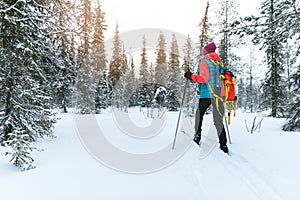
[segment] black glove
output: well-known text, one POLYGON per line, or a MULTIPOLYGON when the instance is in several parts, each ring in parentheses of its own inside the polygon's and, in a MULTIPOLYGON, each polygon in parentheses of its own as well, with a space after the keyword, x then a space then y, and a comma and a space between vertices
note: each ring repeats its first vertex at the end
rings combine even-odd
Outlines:
POLYGON ((190 70, 189 69, 185 72, 184 77, 190 80, 193 80, 191 78, 192 74, 190 70))

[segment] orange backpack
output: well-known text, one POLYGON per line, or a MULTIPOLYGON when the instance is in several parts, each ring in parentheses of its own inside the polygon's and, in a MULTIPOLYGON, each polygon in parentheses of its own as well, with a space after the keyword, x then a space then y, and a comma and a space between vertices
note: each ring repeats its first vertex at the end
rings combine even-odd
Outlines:
POLYGON ((224 86, 225 92, 225 101, 228 102, 236 101, 237 99, 237 97, 235 91, 235 84, 236 76, 230 71, 226 71, 224 72, 223 72, 220 78, 221 78, 224 86))

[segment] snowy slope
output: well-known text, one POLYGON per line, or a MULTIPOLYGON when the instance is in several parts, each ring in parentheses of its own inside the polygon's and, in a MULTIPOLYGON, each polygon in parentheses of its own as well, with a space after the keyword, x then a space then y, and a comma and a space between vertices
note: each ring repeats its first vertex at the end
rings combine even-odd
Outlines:
MULTIPOLYGON (((199 158, 200 147, 192 144, 182 157, 172 165, 162 170, 152 173, 137 175, 115 171, 99 163, 85 150, 80 141, 75 129, 73 114, 60 114, 61 119, 56 126, 56 139, 36 143, 36 146, 46 149, 41 153, 35 153, 34 157, 36 161, 37 168, 30 171, 20 172, 9 163, 7 157, 0 156, 0 177, 1 199, 10 200, 41 200, 64 200, 68 199, 77 200, 98 200, 102 199, 109 200, 136 200, 171 199, 175 200, 226 199, 261 199, 265 200, 282 199, 295 200, 299 198, 300 190, 299 182, 300 178, 299 168, 300 164, 300 133, 287 133, 280 130, 282 119, 265 118, 262 123, 261 132, 252 134, 247 133, 244 123, 245 118, 249 121, 256 115, 239 113, 237 117, 232 120, 232 124, 230 128, 232 144, 229 145, 230 157, 223 153, 216 146, 209 155, 202 159, 199 158)), ((123 148, 134 151, 141 150, 145 152, 151 151, 151 145, 145 141, 145 145, 138 144, 134 147, 134 143, 124 137, 117 137, 112 129, 111 140, 116 140, 116 144, 123 148)), ((173 137, 174 132, 167 123, 165 128, 170 128, 170 133, 160 137, 158 146, 170 141, 173 137)), ((105 121, 108 129, 112 124, 111 113, 107 112, 99 116, 99 120, 105 121)), ((178 113, 168 113, 168 120, 175 124, 178 113)), ((0 151, 3 155, 5 150, 2 146, 0 151)), ((140 117, 141 123, 145 123, 140 117)))

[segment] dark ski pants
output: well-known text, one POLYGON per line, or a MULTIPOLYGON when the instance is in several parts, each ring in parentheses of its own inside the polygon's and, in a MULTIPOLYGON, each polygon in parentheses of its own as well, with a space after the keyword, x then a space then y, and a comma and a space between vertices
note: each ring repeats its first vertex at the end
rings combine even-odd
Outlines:
POLYGON ((222 101, 218 100, 219 102, 219 111, 217 110, 215 100, 210 98, 203 98, 199 100, 199 105, 196 116, 196 125, 195 123, 196 129, 196 133, 194 134, 200 134, 201 136, 202 127, 203 117, 205 113, 211 104, 212 104, 213 108, 213 116, 214 124, 217 130, 218 134, 219 142, 221 146, 223 146, 227 144, 227 141, 225 129, 223 124, 224 108, 222 101), (198 113, 198 118, 197 116, 198 113))

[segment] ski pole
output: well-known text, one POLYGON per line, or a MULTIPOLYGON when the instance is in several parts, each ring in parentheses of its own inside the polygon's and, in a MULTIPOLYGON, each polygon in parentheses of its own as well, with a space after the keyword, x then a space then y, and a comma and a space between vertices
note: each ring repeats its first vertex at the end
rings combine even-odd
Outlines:
POLYGON ((232 144, 229 132, 229 130, 227 120, 225 115, 225 123, 227 131, 228 139, 229 139, 229 143, 232 144))
POLYGON ((182 111, 183 104, 185 96, 186 90, 186 88, 188 84, 188 80, 187 78, 185 83, 183 95, 180 107, 178 118, 176 127, 174 139, 172 149, 176 148, 175 147, 175 144, 177 136, 179 125, 180 120, 182 111))

